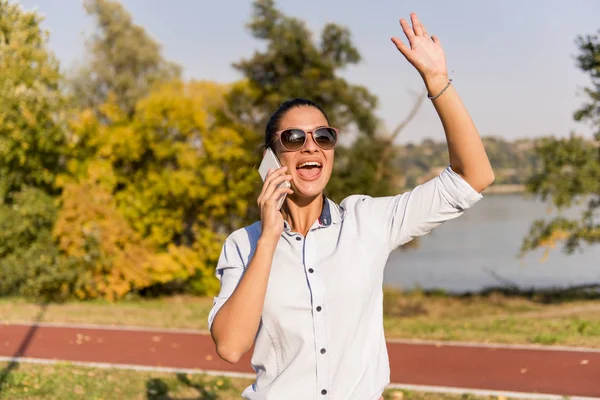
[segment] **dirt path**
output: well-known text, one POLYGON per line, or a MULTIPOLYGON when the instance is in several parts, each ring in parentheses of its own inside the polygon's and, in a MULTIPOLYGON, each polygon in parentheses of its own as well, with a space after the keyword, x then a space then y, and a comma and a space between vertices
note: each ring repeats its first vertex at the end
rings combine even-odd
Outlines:
MULTIPOLYGON (((467 388, 580 396, 600 396, 600 351, 581 351, 509 348, 465 345, 448 345, 397 343, 388 343, 391 371, 391 379, 393 383, 467 388)), ((161 330, 144 330, 109 328, 69 327, 58 327, 27 325, 0 325, 0 356, 37 358, 89 362, 97 362, 236 372, 252 372, 249 353, 236 365, 227 364, 216 355, 211 338, 207 335, 195 332, 173 332, 161 330)))

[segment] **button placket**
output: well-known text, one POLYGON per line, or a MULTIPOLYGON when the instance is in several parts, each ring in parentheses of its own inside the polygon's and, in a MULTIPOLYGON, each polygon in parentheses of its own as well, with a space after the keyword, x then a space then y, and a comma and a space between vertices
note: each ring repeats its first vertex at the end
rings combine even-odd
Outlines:
POLYGON ((314 308, 318 311, 312 313, 313 325, 315 340, 315 344, 317 375, 317 386, 321 395, 319 399, 325 399, 329 385, 329 379, 327 345, 327 334, 325 317, 325 313, 321 312, 325 297, 325 286, 323 281, 324 273, 319 273, 319 269, 314 264, 317 259, 315 252, 316 248, 312 245, 313 241, 308 239, 316 234, 312 231, 311 236, 307 235, 304 242, 305 256, 305 269, 308 273, 307 274, 308 281, 311 289, 311 300, 313 305, 320 304, 314 308))

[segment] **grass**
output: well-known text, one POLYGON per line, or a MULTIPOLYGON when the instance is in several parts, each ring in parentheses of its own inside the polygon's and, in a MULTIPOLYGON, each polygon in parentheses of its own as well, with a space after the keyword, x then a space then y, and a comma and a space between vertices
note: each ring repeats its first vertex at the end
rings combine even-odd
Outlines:
POLYGON ((28 321, 34 321, 39 318, 41 322, 117 325, 146 326, 164 328, 182 328, 207 330, 207 317, 212 305, 212 298, 204 297, 178 296, 155 299, 124 300, 117 303, 112 303, 100 300, 81 302, 52 303, 43 305, 30 302, 21 298, 0 298, 0 315, 3 321, 9 322, 28 321))
POLYGON ((239 400, 241 391, 252 382, 247 379, 231 379, 223 377, 152 372, 143 372, 128 370, 89 368, 65 364, 51 365, 19 364, 7 375, 0 387, 0 399, 58 399, 62 400, 79 399, 130 399, 165 400, 170 399, 239 400))
POLYGON ((443 294, 415 292, 409 294, 387 291, 384 302, 385 313, 384 326, 388 337, 450 341, 469 341, 487 343, 557 345, 600 348, 600 298, 581 296, 573 296, 565 298, 531 294, 504 294, 500 292, 493 292, 486 294, 463 296, 448 296, 443 294))
MULTIPOLYGON (((154 372, 146 372, 112 369, 99 369, 76 366, 68 364, 43 365, 29 364, 17 364, 10 374, 3 374, 7 367, 6 363, 0 363, 0 399, 57 400, 85 399, 94 400, 122 399, 141 400, 227 400, 240 399, 240 394, 252 381, 247 379, 236 379, 195 374, 195 375, 154 372)), ((392 390, 383 393, 386 400, 486 400, 499 399, 496 397, 475 396, 470 394, 458 395, 392 390)))
MULTIPOLYGON (((600 298, 575 295, 566 297, 530 294, 515 294, 495 292, 468 296, 453 296, 436 293, 386 291, 384 303, 385 316, 384 325, 388 337, 409 339, 467 341, 495 343, 561 345, 600 348, 600 298)), ((212 298, 205 297, 176 296, 156 299, 129 300, 116 303, 97 301, 41 305, 35 304, 20 298, 0 298, 0 319, 5 322, 33 321, 65 323, 146 326, 162 328, 182 328, 207 330, 207 316, 212 306, 212 298)))

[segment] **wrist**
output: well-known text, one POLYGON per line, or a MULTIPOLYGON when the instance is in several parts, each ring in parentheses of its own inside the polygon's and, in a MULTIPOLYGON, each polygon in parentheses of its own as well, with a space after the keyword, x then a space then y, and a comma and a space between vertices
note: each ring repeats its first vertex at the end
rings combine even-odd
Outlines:
POLYGON ((435 96, 445 88, 449 81, 449 78, 447 74, 438 74, 434 75, 424 76, 423 78, 427 91, 430 96, 435 96))
POLYGON ((274 251, 277 246, 280 236, 271 235, 267 233, 263 232, 259 238, 257 244, 257 248, 259 247, 269 249, 274 251))

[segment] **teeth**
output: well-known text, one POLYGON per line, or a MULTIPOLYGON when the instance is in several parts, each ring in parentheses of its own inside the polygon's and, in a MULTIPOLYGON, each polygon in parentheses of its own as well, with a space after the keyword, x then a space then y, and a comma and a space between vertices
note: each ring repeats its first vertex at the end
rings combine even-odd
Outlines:
POLYGON ((298 166, 298 168, 307 167, 305 166, 321 167, 321 164, 317 162, 306 162, 298 166))

